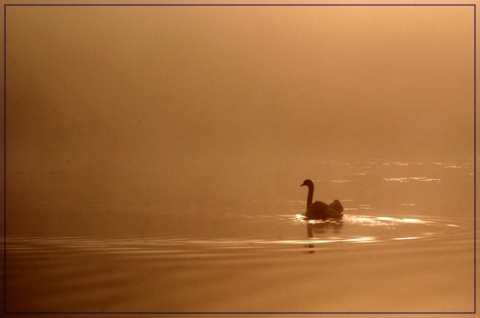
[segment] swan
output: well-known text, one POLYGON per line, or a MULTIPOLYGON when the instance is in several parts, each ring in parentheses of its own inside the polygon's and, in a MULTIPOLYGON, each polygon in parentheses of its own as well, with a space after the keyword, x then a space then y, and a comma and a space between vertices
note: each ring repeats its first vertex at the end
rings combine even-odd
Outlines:
POLYGON ((320 201, 316 201, 312 203, 314 190, 314 184, 310 179, 306 179, 300 186, 308 186, 308 191, 305 217, 308 219, 321 220, 325 221, 327 219, 342 219, 343 215, 343 207, 339 200, 334 200, 331 204, 327 205, 326 203, 320 201))

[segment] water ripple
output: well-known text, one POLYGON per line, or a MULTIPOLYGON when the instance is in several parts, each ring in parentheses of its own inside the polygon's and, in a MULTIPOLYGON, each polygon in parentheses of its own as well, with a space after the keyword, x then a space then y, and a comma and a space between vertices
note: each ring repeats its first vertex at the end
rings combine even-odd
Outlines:
POLYGON ((241 226, 260 226, 265 227, 257 238, 253 235, 221 236, 217 234, 192 235, 129 237, 119 238, 81 237, 9 237, 7 241, 7 251, 9 255, 16 254, 35 254, 39 252, 56 252, 67 249, 71 251, 87 251, 105 254, 149 255, 157 257, 176 256, 180 254, 184 256, 215 255, 215 251, 228 251, 233 252, 243 250, 276 250, 283 249, 288 250, 296 246, 334 244, 362 244, 411 242, 428 239, 433 240, 440 240, 467 239, 472 232, 471 228, 465 220, 456 220, 452 219, 415 216, 379 216, 346 214, 341 222, 306 221, 301 214, 294 215, 280 214, 278 215, 237 215, 236 221, 243 219, 246 223, 241 226))

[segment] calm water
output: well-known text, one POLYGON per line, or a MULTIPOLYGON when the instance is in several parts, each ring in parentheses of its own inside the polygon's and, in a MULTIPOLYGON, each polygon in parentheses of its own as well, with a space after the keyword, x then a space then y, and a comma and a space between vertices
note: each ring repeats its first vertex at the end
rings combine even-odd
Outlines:
POLYGON ((54 196, 37 199, 30 206, 15 196, 8 197, 7 232, 7 311, 76 311, 85 312, 114 311, 156 312, 175 311, 342 311, 472 311, 474 303, 473 206, 473 162, 469 160, 426 162, 394 162, 378 160, 362 160, 355 162, 317 162, 307 170, 276 178, 274 186, 255 197, 248 181, 231 180, 239 194, 229 201, 213 195, 201 201, 162 201, 134 199, 70 201, 54 196), (346 209, 343 223, 306 223, 297 215, 305 210, 306 189, 298 187, 306 177, 314 180, 316 187, 314 199, 330 201, 338 197, 346 209))

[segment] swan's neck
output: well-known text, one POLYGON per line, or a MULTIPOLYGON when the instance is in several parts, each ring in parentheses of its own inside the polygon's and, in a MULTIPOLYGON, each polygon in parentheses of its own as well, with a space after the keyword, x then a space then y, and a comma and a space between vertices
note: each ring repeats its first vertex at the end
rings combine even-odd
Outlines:
POLYGON ((311 204, 312 204, 314 191, 314 187, 313 185, 308 187, 308 192, 306 208, 308 209, 311 204))

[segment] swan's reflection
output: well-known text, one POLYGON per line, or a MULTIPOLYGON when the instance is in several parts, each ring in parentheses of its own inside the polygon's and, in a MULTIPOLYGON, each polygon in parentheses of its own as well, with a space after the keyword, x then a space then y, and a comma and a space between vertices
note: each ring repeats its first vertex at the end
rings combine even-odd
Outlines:
MULTIPOLYGON (((339 220, 331 221, 327 220, 326 222, 317 222, 307 221, 306 224, 307 232, 307 236, 309 239, 313 239, 315 234, 323 234, 331 231, 336 234, 340 233, 343 226, 343 220, 339 220)), ((309 249, 308 252, 310 254, 316 252, 312 249, 314 248, 314 244, 309 244, 305 246, 309 249)))

